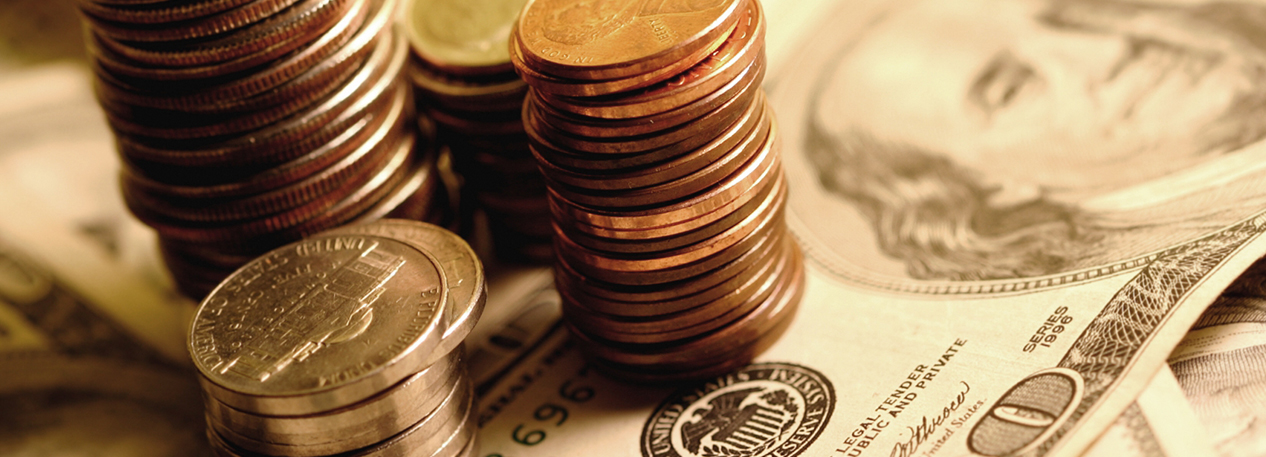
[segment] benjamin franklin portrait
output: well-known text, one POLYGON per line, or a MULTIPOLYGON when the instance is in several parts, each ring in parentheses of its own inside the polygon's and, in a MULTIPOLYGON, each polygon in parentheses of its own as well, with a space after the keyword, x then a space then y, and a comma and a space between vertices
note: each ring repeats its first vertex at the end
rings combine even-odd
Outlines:
POLYGON ((772 90, 778 115, 789 125, 788 171, 793 183, 791 203, 801 239, 820 260, 890 277, 936 281, 974 281, 1040 277, 1109 266, 1207 235, 1266 209, 1266 57, 1266 4, 1243 3, 986 0, 914 0, 886 2, 862 13, 846 1, 800 49, 788 72, 779 75, 772 90))

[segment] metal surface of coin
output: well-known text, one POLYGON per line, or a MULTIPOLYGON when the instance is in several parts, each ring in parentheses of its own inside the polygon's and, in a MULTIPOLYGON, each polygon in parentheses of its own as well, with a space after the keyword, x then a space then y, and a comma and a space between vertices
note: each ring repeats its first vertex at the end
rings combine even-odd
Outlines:
MULTIPOLYGON (((430 427, 451 426, 461 423, 450 419, 458 416, 470 395, 469 381, 463 370, 454 370, 444 384, 419 391, 423 398, 415 398, 412 405, 409 400, 402 399, 398 404, 403 409, 386 411, 372 420, 359 423, 340 423, 337 427, 326 430, 313 429, 306 433, 282 437, 275 433, 269 433, 269 438, 283 438, 265 440, 247 435, 244 430, 215 421, 208 415, 208 424, 223 438, 243 450, 270 455, 298 457, 319 457, 355 451, 368 447, 377 446, 408 430, 417 430, 421 424, 434 424, 430 427)), ((257 435, 259 430, 252 430, 250 435, 257 435)), ((272 428, 274 424, 269 422, 265 427, 272 428)))
POLYGON ((472 248, 458 235, 441 227, 421 222, 396 219, 384 219, 368 224, 343 227, 329 232, 339 234, 359 234, 389 237, 414 246, 434 257, 445 275, 448 291, 448 300, 445 305, 446 329, 438 353, 442 354, 461 343, 479 319, 487 299, 483 266, 472 248))
POLYGON ((794 256, 798 259, 792 261, 793 271, 781 277, 777 289, 755 309, 734 323, 702 336, 682 343, 664 346, 644 346, 620 344, 599 340, 580 332, 572 332, 585 343, 584 349, 616 363, 630 365, 703 366, 722 363, 733 356, 734 349, 752 344, 774 329, 785 324, 798 307, 799 297, 803 294, 804 278, 804 268, 799 249, 792 243, 786 243, 783 248, 795 250, 794 256))
POLYGON ((525 61, 550 73, 564 77, 590 80, 613 79, 644 72, 679 59, 730 30, 737 21, 741 0, 711 0, 688 2, 645 2, 630 0, 598 2, 576 2, 568 0, 531 0, 526 5, 517 25, 516 37, 522 44, 525 61))
POLYGON ((580 115, 609 119, 623 119, 649 116, 682 107, 703 96, 720 90, 725 84, 738 77, 746 67, 759 58, 763 58, 765 22, 761 14, 759 2, 744 1, 744 12, 731 36, 715 51, 703 61, 672 78, 642 89, 608 96, 583 98, 547 95, 550 105, 580 115))
POLYGON ((532 150, 541 171, 547 178, 569 186, 595 190, 615 190, 647 187, 681 177, 699 170, 731 150, 758 126, 769 127, 772 121, 766 121, 767 112, 764 108, 764 98, 758 98, 736 123, 711 141, 687 153, 660 163, 647 165, 628 172, 614 172, 598 173, 582 168, 577 170, 562 163, 554 163, 557 153, 546 158, 537 147, 532 150))
POLYGON ((209 381, 206 385, 238 393, 260 396, 290 396, 330 390, 368 378, 377 378, 385 388, 428 366, 443 334, 443 305, 448 293, 440 267, 428 255, 401 243, 373 236, 327 235, 295 243, 277 249, 239 269, 207 297, 199 307, 191 325, 189 348, 198 371, 209 381))
POLYGON ((502 72, 510 69, 510 58, 508 44, 513 25, 526 0, 413 0, 408 3, 405 15, 405 29, 415 53, 432 65, 452 73, 481 75, 502 72))
POLYGON ((680 233, 681 229, 692 229, 701 226, 691 223, 706 221, 705 216, 715 214, 715 210, 742 196, 747 195, 762 182, 781 174, 781 160, 777 153, 776 123, 763 149, 755 160, 749 161, 747 165, 731 176, 699 195, 685 201, 666 206, 644 210, 615 212, 585 207, 550 193, 553 213, 565 213, 567 218, 580 222, 575 228, 587 233, 619 239, 639 239, 656 238, 673 233, 680 233), (667 234, 654 233, 654 229, 668 228, 667 234))
POLYGON ((387 416, 414 416, 411 421, 396 417, 385 420, 400 423, 397 432, 415 422, 435 408, 440 400, 436 397, 434 403, 426 406, 433 396, 443 396, 458 379, 464 368, 461 351, 454 351, 438 362, 396 384, 365 398, 355 398, 348 386, 338 389, 346 395, 335 399, 324 392, 312 395, 285 397, 252 397, 249 409, 227 404, 215 397, 208 397, 206 403, 207 418, 253 439, 279 443, 313 443, 321 441, 321 437, 312 435, 326 433, 326 441, 341 437, 343 428, 350 433, 377 421, 379 427, 387 416))

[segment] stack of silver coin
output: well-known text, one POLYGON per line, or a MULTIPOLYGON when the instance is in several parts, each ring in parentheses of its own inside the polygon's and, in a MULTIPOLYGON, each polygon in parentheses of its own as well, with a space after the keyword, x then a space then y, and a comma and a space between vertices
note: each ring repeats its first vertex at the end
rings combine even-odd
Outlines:
POLYGON ((271 251, 234 272, 202 302, 194 318, 189 343, 204 391, 209 439, 219 456, 411 455, 437 457, 471 456, 476 454, 473 393, 464 362, 462 342, 481 315, 486 297, 482 267, 468 245, 458 236, 437 226, 408 220, 382 220, 371 224, 339 228, 271 251))
POLYGON ((510 31, 526 0, 406 0, 403 27, 411 45, 412 55, 403 73, 413 85, 419 116, 433 119, 437 126, 439 142, 451 153, 454 168, 464 179, 463 200, 472 203, 464 208, 471 211, 476 205, 486 218, 496 255, 503 260, 549 263, 553 257, 552 240, 553 232, 544 180, 531 153, 521 114, 528 86, 514 71, 508 46, 510 31))

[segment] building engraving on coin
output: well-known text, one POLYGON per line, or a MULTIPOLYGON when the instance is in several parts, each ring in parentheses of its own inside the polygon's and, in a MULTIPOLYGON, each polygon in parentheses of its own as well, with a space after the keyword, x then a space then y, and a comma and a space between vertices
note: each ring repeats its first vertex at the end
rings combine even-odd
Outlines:
POLYGON ((702 384, 698 387, 676 392, 655 410, 644 427, 641 439, 643 457, 759 457, 766 456, 793 457, 800 454, 818 437, 829 421, 836 400, 832 384, 820 373, 806 367, 784 363, 757 363, 702 384))
POLYGON ((301 298, 261 335, 247 342, 239 353, 225 364, 220 372, 228 371, 264 382, 273 374, 284 369, 292 363, 301 362, 324 347, 349 340, 363 334, 373 320, 373 306, 382 295, 386 284, 405 264, 403 257, 377 250, 377 243, 364 248, 359 256, 327 273, 323 282, 312 291, 301 298))
POLYGON ((341 385, 393 366, 402 359, 429 359, 443 332, 439 317, 441 302, 447 297, 442 274, 432 258, 397 241, 370 236, 328 236, 296 243, 268 254, 237 271, 208 296, 193 322, 190 349, 200 370, 216 385, 248 394, 261 395, 295 394, 341 385))

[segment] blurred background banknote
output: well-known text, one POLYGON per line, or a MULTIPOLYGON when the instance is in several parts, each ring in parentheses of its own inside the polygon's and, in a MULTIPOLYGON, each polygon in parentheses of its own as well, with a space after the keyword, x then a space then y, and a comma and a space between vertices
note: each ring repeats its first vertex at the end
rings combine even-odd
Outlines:
MULTIPOLYGON (((1266 392, 1257 387, 1262 361, 1261 276, 1253 270, 1220 295, 1263 251, 1261 129, 1255 127, 1262 91, 1236 71, 1260 68, 1251 23, 1255 4, 1066 2, 764 0, 769 16, 770 94, 783 129, 793 226, 810 259, 809 289, 794 326, 756 364, 730 376, 682 389, 623 385, 589 370, 558 322, 557 298, 546 270, 490 270, 490 308, 470 341, 472 371, 480 388, 481 455, 851 455, 1203 455, 1257 455, 1266 439, 1257 419, 1266 416, 1266 392)), ((198 389, 183 351, 191 304, 174 293, 155 259, 152 234, 128 216, 117 194, 115 154, 82 64, 70 2, 20 2, 0 6, 0 24, 48 24, 47 42, 25 27, 5 27, 0 79, 0 225, 0 411, 0 455, 207 455, 198 389)))

